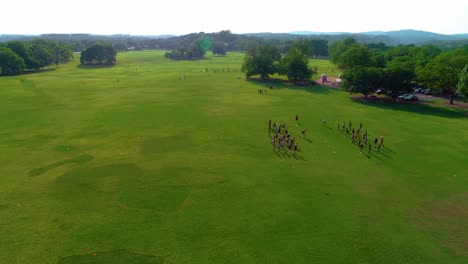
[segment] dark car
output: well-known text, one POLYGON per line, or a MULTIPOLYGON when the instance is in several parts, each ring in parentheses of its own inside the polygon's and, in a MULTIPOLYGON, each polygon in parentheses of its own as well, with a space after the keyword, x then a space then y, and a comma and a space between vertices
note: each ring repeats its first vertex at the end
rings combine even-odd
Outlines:
POLYGON ((420 99, 415 95, 408 95, 404 97, 403 96, 403 100, 410 101, 417 101, 420 99))
POLYGON ((400 95, 399 94, 398 99, 403 99, 408 96, 410 95, 408 94, 402 94, 404 95, 400 95))
POLYGON ((434 92, 430 89, 427 89, 423 90, 423 93, 428 95, 432 95, 433 93, 434 92))

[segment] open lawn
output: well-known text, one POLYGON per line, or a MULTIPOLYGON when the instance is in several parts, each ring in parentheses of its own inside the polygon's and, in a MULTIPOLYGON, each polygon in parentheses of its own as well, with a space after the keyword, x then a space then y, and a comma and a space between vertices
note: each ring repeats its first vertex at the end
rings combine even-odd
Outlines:
MULTIPOLYGON (((244 54, 230 53, 225 57, 212 57, 192 62, 169 61, 158 51, 119 53, 116 67, 96 68, 80 68, 76 60, 54 71, 0 79, 0 263, 370 263, 468 263, 468 117, 462 110, 411 104, 405 105, 351 100, 346 93, 318 86, 294 86, 275 82, 266 95, 256 92, 272 83, 246 82, 239 70, 244 54), (385 148, 362 154, 336 126, 344 121, 355 127, 361 122, 372 139, 384 135, 385 148), (269 119, 285 123, 299 143, 297 155, 273 149, 267 128, 269 119), (307 137, 301 139, 300 132, 305 128, 307 137), (321 125, 325 116, 328 125, 321 125), (299 123, 293 120, 298 113, 299 123)), ((319 61, 326 70, 318 69, 332 76, 334 67, 326 61, 319 61)))

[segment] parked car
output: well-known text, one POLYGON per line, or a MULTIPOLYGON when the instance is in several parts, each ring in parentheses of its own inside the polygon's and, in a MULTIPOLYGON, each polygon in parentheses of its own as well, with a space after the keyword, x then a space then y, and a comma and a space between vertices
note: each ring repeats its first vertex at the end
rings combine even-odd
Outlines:
POLYGON ((378 89, 378 91, 377 89, 375 93, 378 94, 383 94, 386 92, 382 89, 378 89))
POLYGON ((399 99, 403 99, 408 96, 410 95, 408 94, 404 94, 397 97, 399 99))
POLYGON ((427 89, 423 90, 423 93, 428 95, 432 95, 433 93, 434 92, 430 89, 427 89))
POLYGON ((421 88, 416 88, 415 87, 414 92, 419 93, 420 93, 424 90, 421 88))
POLYGON ((408 95, 402 98, 405 100, 408 101, 417 101, 420 99, 415 95, 408 95))

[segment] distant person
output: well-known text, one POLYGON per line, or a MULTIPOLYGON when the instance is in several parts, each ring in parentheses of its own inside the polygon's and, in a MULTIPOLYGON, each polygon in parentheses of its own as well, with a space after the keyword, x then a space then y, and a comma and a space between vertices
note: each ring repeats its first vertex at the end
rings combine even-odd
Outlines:
POLYGON ((324 74, 322 74, 321 79, 323 85, 325 82, 327 82, 327 76, 324 74))
POLYGON ((327 120, 325 116, 323 120, 323 125, 326 125, 327 120))

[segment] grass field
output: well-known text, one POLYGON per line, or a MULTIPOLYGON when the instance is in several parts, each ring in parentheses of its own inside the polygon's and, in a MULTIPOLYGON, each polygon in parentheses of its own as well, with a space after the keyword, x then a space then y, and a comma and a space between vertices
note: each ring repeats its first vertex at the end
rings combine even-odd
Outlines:
MULTIPOLYGON (((79 68, 77 61, 61 66, 58 70, 15 77, 0 77, 0 263, 376 263, 468 263, 468 118, 464 111, 418 105, 402 105, 354 101, 345 93, 318 86, 299 87, 277 83, 264 95, 257 94, 257 88, 272 85, 236 79, 243 55, 232 53, 225 57, 212 57, 194 62, 166 61, 162 52, 143 51, 118 54, 118 66, 107 68, 79 68), (383 135, 386 145, 379 153, 363 154, 335 126, 343 121, 363 124, 372 138, 383 135), (283 151, 273 151, 267 129, 268 119, 285 122, 299 142, 299 153, 295 156, 283 151), (307 128, 307 138, 298 138, 302 128, 307 128), (299 124, 294 121, 294 114, 299 114, 299 124), (328 122, 322 126, 324 116, 328 122)), ((319 73, 333 74, 338 71, 325 61, 320 61, 319 73)))

